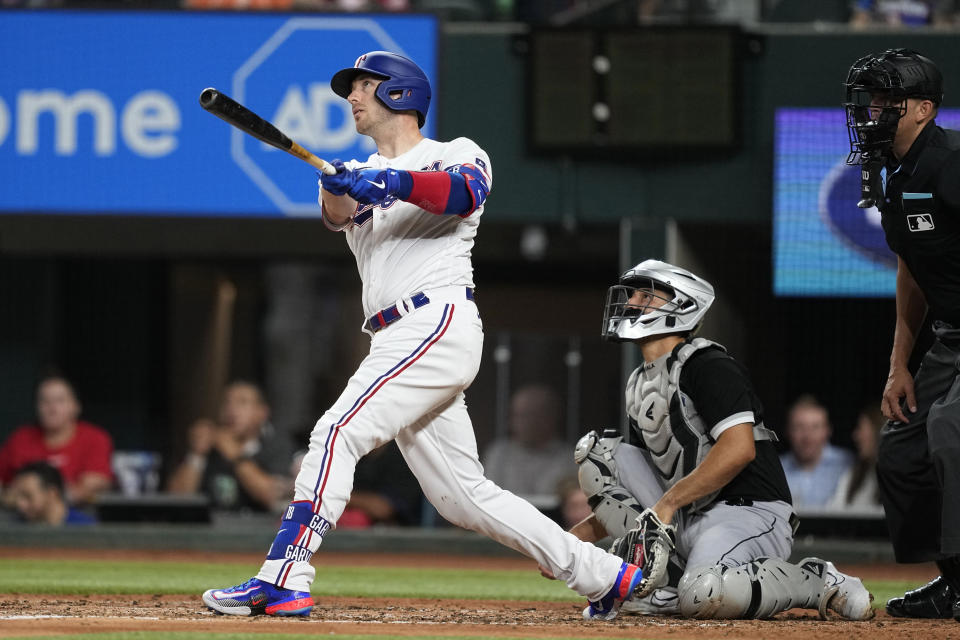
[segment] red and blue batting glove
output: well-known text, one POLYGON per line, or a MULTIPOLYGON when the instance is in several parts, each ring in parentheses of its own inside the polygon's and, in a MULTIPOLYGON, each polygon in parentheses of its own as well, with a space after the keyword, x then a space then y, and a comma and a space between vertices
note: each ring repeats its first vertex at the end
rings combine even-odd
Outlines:
POLYGON ((357 178, 356 172, 346 168, 343 162, 336 158, 331 164, 338 172, 333 175, 328 175, 322 172, 317 172, 320 179, 321 186, 331 194, 339 196, 348 193, 357 178))
POLYGON ((349 195, 359 202, 365 204, 378 204, 390 196, 396 196, 402 199, 409 195, 412 185, 412 179, 408 171, 392 169, 381 170, 373 169, 362 169, 356 171, 356 178, 348 191, 349 195))

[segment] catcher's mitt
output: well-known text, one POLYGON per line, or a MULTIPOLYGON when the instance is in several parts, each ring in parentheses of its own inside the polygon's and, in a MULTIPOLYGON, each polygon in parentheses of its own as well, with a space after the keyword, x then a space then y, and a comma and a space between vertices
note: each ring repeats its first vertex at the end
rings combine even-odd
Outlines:
POLYGON ((676 538, 676 526, 663 524, 654 511, 648 508, 637 517, 637 527, 628 531, 624 536, 615 540, 610 551, 624 560, 641 568, 643 576, 634 595, 636 597, 642 597, 665 585, 668 580, 667 570, 670 554, 674 551, 676 538))

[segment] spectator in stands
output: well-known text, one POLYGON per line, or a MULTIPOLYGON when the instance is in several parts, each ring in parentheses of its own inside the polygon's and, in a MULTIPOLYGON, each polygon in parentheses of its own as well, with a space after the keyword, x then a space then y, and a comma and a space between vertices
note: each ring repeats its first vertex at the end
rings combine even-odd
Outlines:
POLYGON ((40 381, 37 388, 36 401, 37 423, 22 426, 15 430, 0 449, 0 485, 7 486, 18 469, 32 462, 45 461, 60 472, 66 487, 65 497, 70 504, 91 503, 98 494, 111 486, 113 478, 111 467, 113 444, 110 435, 100 427, 79 419, 81 407, 71 382, 60 376, 49 376, 40 381))
POLYGON ((807 507, 819 508, 827 505, 836 490, 839 479, 853 464, 853 456, 850 452, 830 444, 832 430, 827 409, 811 395, 802 395, 792 406, 788 415, 787 435, 791 450, 780 457, 793 499, 794 506, 801 509, 807 507))
POLYGON ((504 489, 525 497, 554 497, 559 482, 564 478, 576 474, 577 470, 570 452, 571 448, 559 438, 561 411, 561 400, 553 390, 543 385, 528 385, 518 389, 511 398, 509 418, 509 437, 495 440, 486 450, 483 461, 487 478, 504 489))
POLYGON ((175 493, 203 493, 209 497, 214 508, 229 510, 273 511, 289 487, 289 479, 285 476, 291 460, 290 449, 285 439, 275 435, 269 422, 269 407, 260 388, 251 382, 235 381, 228 385, 223 393, 217 423, 207 419, 197 420, 190 428, 188 436, 188 454, 172 475, 168 484, 168 491, 175 493))
POLYGON ((849 24, 855 28, 867 28, 875 26, 900 27, 929 26, 949 26, 955 22, 957 8, 955 0, 854 0, 849 24))
POLYGON ((10 488, 13 507, 23 522, 52 525, 82 525, 95 523, 95 518, 68 505, 65 499, 65 487, 63 478, 58 470, 46 462, 37 461, 20 468, 14 475, 10 488))
POLYGON ((877 403, 870 403, 859 412, 852 436, 857 449, 857 457, 855 463, 840 479, 835 493, 828 506, 843 510, 883 514, 882 506, 880 502, 876 468, 877 464, 877 446, 880 430, 884 426, 885 420, 877 403))

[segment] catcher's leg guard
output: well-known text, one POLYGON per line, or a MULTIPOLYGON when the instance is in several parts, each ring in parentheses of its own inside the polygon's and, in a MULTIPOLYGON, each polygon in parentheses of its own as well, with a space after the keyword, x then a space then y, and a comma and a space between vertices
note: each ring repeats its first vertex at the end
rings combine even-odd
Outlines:
POLYGON ((821 576, 800 567, 775 558, 762 558, 738 567, 719 565, 697 568, 683 576, 678 589, 680 611, 683 616, 698 618, 766 618, 793 607, 806 608, 817 605, 823 581, 821 576))
POLYGON ((580 484, 597 519, 612 537, 622 537, 629 530, 636 526, 636 519, 644 509, 635 498, 621 485, 613 453, 621 443, 622 437, 607 429, 602 436, 595 431, 591 431, 579 440, 575 449, 575 460, 579 466, 578 475, 580 484))
POLYGON ((791 608, 816 608, 824 618, 828 607, 849 619, 869 619, 873 614, 871 605, 872 597, 859 580, 838 572, 832 564, 816 558, 806 558, 799 564, 792 564, 777 558, 761 558, 736 568, 719 565, 698 568, 689 572, 681 579, 678 591, 680 612, 684 617, 705 618, 767 618, 791 608))

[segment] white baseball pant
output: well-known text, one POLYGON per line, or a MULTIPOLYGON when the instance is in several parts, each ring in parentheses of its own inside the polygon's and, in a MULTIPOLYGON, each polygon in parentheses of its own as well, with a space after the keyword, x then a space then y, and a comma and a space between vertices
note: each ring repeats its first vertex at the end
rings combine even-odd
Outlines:
POLYGON ((295 499, 257 578, 284 588, 308 591, 316 573, 309 561, 326 531, 341 516, 351 492, 356 463, 363 455, 394 438, 429 501, 452 523, 483 534, 534 559, 579 594, 596 601, 611 590, 622 560, 569 534, 527 502, 485 479, 463 393, 477 374, 481 358, 483 331, 475 303, 466 299, 464 287, 450 287, 426 292, 430 302, 374 334, 369 352, 337 401, 316 423, 295 486, 295 499))

